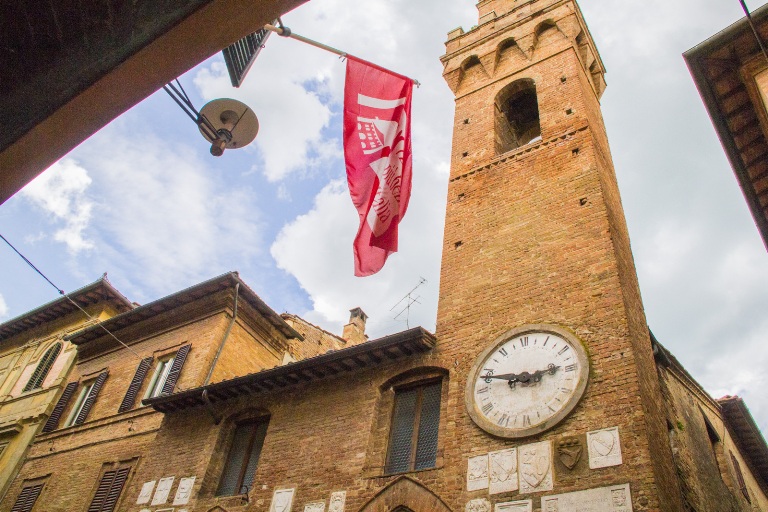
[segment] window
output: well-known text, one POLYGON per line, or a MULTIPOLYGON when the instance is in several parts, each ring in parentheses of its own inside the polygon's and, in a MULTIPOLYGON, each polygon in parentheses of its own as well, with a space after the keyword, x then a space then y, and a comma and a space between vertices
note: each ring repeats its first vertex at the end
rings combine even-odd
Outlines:
POLYGON ((96 379, 83 385, 64 425, 66 427, 74 425, 80 425, 84 422, 96 400, 97 396, 107 377, 108 373, 105 371, 99 375, 96 379))
POLYGON ((115 508, 125 483, 129 475, 131 468, 130 466, 125 466, 117 469, 107 471, 103 474, 96 492, 87 512, 113 512, 115 508))
POLYGON ((95 381, 85 384, 80 391, 76 401, 65 423, 65 427, 73 425, 76 419, 82 412, 86 405, 87 399, 91 392, 95 384, 95 381))
POLYGON ((441 381, 433 382, 396 390, 395 395, 387 460, 385 470, 387 474, 432 468, 436 466, 439 421, 440 417, 441 381))
POLYGON ((31 512, 37 499, 41 493, 44 483, 39 483, 39 480, 38 483, 24 486, 12 508, 11 507, 11 512, 31 512))
POLYGON ((191 347, 189 344, 182 346, 174 355, 159 360, 157 367, 156 367, 149 385, 143 399, 152 398, 164 394, 168 394, 172 393, 191 347))
POLYGON ((220 496, 226 496, 247 493, 251 488, 268 427, 268 418, 239 424, 236 427, 231 446, 226 460, 224 469, 217 493, 220 496))
POLYGON ((541 132, 538 102, 535 85, 532 79, 520 79, 506 86, 497 95, 495 101, 495 145, 497 154, 502 154, 541 138, 541 132))
POLYGON ((31 377, 23 389, 24 392, 39 388, 41 388, 45 379, 49 372, 55 360, 61 351, 62 345, 59 341, 47 350, 40 360, 36 368, 31 377))
POLYGON ((144 398, 152 398, 158 396, 161 392, 166 382, 174 361, 174 355, 169 358, 159 361, 151 380, 144 398))

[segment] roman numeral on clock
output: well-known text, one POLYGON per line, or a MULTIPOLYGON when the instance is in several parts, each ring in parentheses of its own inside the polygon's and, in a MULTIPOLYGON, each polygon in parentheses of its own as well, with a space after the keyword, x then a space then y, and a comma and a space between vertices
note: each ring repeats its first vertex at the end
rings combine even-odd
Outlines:
POLYGON ((505 348, 502 347, 498 352, 503 356, 505 357, 509 354, 508 353, 505 348))
POLYGON ((508 427, 509 421, 509 417, 505 412, 499 419, 497 423, 501 426, 508 427))
POLYGON ((482 406, 482 412, 487 415, 494 407, 493 403, 488 403, 482 406))
POLYGON ((559 357, 559 355, 561 355, 570 349, 571 348, 567 345, 566 345, 557 353, 559 357))
POLYGON ((528 339, 527 335, 526 337, 520 337, 521 347, 527 347, 529 342, 528 339))
POLYGON ((572 364, 565 366, 564 370, 567 372, 575 371, 576 367, 576 365, 575 364, 572 364))

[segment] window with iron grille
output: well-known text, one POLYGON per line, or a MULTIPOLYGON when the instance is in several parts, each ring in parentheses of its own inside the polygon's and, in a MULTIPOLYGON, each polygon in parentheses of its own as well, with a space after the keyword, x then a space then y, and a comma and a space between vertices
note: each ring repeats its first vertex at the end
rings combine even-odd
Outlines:
POLYGON ((251 488, 268 427, 268 419, 261 419, 239 424, 236 426, 233 438, 217 493, 220 496, 236 495, 247 493, 251 488))
POLYGON ((435 467, 437 460, 438 434, 440 415, 441 392, 442 386, 441 381, 433 381, 414 386, 395 390, 395 395, 385 473, 389 474, 417 470, 427 469, 435 467))

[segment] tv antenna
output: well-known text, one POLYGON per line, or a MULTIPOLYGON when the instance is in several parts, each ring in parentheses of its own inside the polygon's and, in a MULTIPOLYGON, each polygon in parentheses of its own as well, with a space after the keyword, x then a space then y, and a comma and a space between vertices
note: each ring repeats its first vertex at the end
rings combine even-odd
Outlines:
POLYGON ((421 297, 413 294, 418 288, 427 283, 427 279, 420 277, 417 285, 412 289, 399 301, 389 310, 392 311, 403 303, 405 303, 404 307, 395 315, 394 320, 398 320, 404 313, 405 315, 406 328, 409 328, 409 317, 410 309, 413 304, 422 304, 419 300, 421 297))

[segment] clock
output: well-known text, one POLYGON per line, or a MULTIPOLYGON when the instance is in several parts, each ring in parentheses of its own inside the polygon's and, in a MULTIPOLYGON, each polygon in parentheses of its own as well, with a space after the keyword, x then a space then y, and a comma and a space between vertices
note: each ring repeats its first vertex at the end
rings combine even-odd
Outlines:
POLYGON ((538 434, 558 424, 573 410, 585 392, 589 375, 589 361, 583 345, 573 334, 557 326, 537 324, 522 326, 507 332, 498 338, 479 355, 470 372, 465 391, 465 402, 470 416, 479 427, 494 435, 506 438, 520 438, 538 434))

